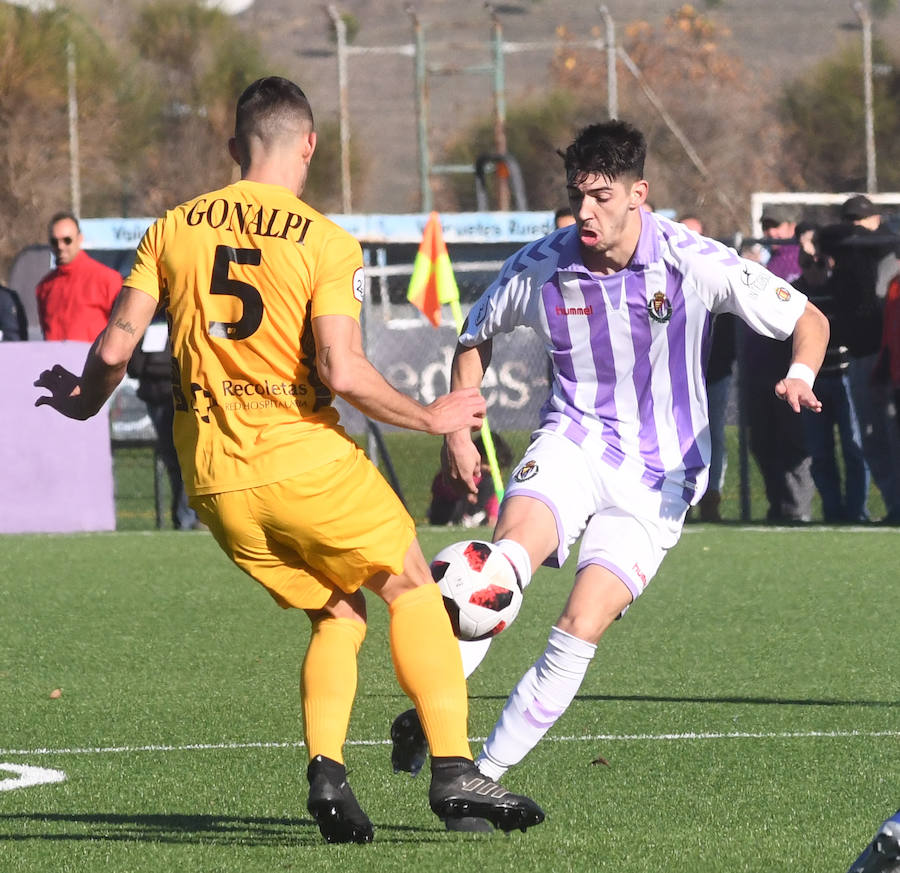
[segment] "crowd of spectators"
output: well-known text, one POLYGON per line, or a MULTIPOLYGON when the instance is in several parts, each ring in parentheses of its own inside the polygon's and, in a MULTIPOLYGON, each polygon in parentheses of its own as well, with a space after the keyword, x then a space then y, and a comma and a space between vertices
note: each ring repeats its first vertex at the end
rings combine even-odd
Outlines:
MULTIPOLYGON (((712 455, 709 487, 698 508, 700 521, 719 522, 727 463, 725 424, 733 387, 736 361, 740 361, 741 387, 750 451, 762 475, 767 505, 765 518, 772 523, 805 523, 812 520, 812 497, 818 491, 825 523, 870 523, 868 503, 871 482, 879 490, 885 507, 882 523, 900 524, 900 334, 900 237, 882 225, 881 208, 865 195, 853 195, 841 206, 840 221, 819 225, 806 221, 789 206, 771 206, 762 215, 763 239, 747 241, 741 256, 765 263, 768 269, 806 294, 829 318, 832 339, 814 387, 823 404, 823 413, 795 415, 770 390, 790 360, 791 341, 770 340, 744 328, 733 316, 719 315, 712 328, 707 375, 712 455)), ((48 221, 48 240, 56 266, 36 284, 35 295, 42 336, 47 340, 93 340, 106 322, 122 281, 121 274, 91 258, 83 249, 83 237, 76 215, 59 211, 48 221)), ((191 529, 197 518, 188 507, 170 437, 168 354, 163 336, 162 347, 145 342, 130 369, 157 431, 159 456, 169 475, 173 493, 172 518, 175 528, 191 529)), ((428 515, 432 523, 474 524, 495 511, 490 475, 484 475, 484 494, 476 506, 462 506, 435 481, 428 515)), ((0 284, 0 341, 20 341, 29 338, 25 312, 18 292, 0 284)), ((685 214, 678 219, 695 232, 704 232, 700 218, 685 214)), ((554 213, 556 227, 575 221, 569 208, 554 213)))
MULTIPOLYGON (((819 416, 805 410, 800 417, 791 414, 771 392, 771 385, 786 368, 792 341, 774 341, 742 329, 735 338, 732 325, 715 323, 708 372, 711 419, 723 372, 730 373, 732 358, 720 352, 724 332, 741 362, 742 388, 750 451, 762 475, 767 501, 766 517, 770 522, 794 524, 812 521, 812 497, 818 491, 825 523, 872 523, 868 507, 870 482, 879 490, 885 510, 881 523, 900 524, 900 422, 896 416, 900 376, 900 236, 882 225, 881 207, 864 195, 853 195, 842 204, 839 221, 818 225, 802 219, 788 207, 771 207, 762 216, 763 239, 749 241, 741 255, 765 263, 768 269, 807 295, 829 318, 831 336, 826 358, 813 387, 824 408, 819 416)), ((711 478, 710 490, 718 509, 721 478, 711 478)), ((713 433, 713 466, 716 470, 716 439, 713 433)), ((701 510, 701 520, 719 520, 701 510)))

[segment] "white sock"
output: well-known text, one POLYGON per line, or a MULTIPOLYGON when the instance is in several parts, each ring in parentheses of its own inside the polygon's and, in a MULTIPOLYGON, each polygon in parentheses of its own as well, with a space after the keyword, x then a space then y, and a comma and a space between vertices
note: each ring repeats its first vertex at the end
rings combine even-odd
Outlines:
POLYGON ((497 722, 476 761, 478 768, 490 779, 497 780, 512 766, 521 761, 565 711, 577 693, 596 650, 596 646, 553 627, 544 653, 522 678, 510 695, 497 722))
POLYGON ((499 548, 510 561, 518 574, 520 584, 523 591, 531 581, 532 575, 531 561, 527 551, 521 544, 514 540, 510 539, 501 539, 492 544, 499 548))
POLYGON ((483 660, 487 653, 493 638, 489 637, 482 640, 458 640, 463 665, 464 675, 466 679, 473 673, 483 660))

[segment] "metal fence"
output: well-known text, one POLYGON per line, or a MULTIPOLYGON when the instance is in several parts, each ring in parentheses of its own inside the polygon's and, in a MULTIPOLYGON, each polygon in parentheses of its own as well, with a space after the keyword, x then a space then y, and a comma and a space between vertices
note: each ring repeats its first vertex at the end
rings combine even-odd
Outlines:
MULTIPOLYGON (((362 316, 365 349, 370 360, 394 387, 427 404, 448 390, 450 365, 457 336, 448 306, 444 308, 444 324, 435 329, 405 298, 418 244, 413 233, 405 241, 364 243, 368 288, 364 300, 362 316)), ((492 431, 528 433, 538 422, 540 409, 549 391, 549 367, 545 351, 531 331, 521 329, 495 339, 493 357, 483 385, 492 431)), ((163 468, 153 461, 152 448, 155 437, 144 405, 135 395, 135 384, 127 379, 112 401, 111 423, 117 468, 117 505, 128 506, 132 501, 137 508, 127 510, 162 527, 168 527, 168 485, 163 468)), ((734 521, 760 518, 759 507, 765 504, 761 480, 748 453, 745 422, 739 410, 740 354, 726 415, 730 439, 727 502, 723 504, 723 515, 734 521)), ((507 257, 521 246, 521 240, 451 242, 447 239, 464 313, 496 275, 507 257)), ((338 398, 336 403, 347 431, 365 444, 372 458, 393 476, 393 469, 401 468, 404 490, 422 491, 435 469, 408 469, 403 458, 389 458, 383 437, 398 429, 369 423, 356 409, 338 398)))

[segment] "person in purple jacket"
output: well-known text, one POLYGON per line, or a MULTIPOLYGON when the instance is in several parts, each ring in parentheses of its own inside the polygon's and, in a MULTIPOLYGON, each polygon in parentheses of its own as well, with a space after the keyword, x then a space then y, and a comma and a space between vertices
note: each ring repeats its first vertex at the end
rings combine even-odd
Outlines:
MULTIPOLYGON (((791 361, 791 342, 761 335, 745 328, 741 335, 739 367, 743 402, 748 426, 750 450, 762 476, 767 501, 766 520, 778 524, 796 524, 810 521, 815 487, 812 475, 812 463, 801 418, 792 414, 771 391, 771 384, 791 361)), ((789 206, 770 206, 764 212, 762 218, 763 235, 769 243, 770 256, 766 264, 769 272, 791 284, 801 276, 799 260, 800 245, 795 214, 789 206)))

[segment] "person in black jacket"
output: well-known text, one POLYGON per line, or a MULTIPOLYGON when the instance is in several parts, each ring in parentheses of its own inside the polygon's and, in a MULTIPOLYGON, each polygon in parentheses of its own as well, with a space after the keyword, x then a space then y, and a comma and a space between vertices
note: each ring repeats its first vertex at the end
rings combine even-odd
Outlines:
POLYGON ((13 289, 0 285, 0 341, 23 341, 28 339, 26 318, 24 308, 18 295, 13 289))
POLYGON ((699 503, 700 520, 706 522, 721 522, 720 504, 727 466, 727 450, 725 432, 726 415, 736 356, 736 337, 737 325, 736 316, 730 313, 721 313, 715 317, 712 328, 706 378, 709 413, 711 448, 709 486, 699 503))
POLYGON ((801 277, 793 285, 801 291, 828 317, 831 331, 824 361, 816 377, 814 388, 823 405, 821 415, 801 415, 807 447, 812 460, 812 477, 821 497, 824 520, 829 523, 866 523, 870 521, 867 506, 870 478, 864 455, 858 419, 851 394, 849 378, 850 356, 843 325, 836 315, 832 286, 828 282, 830 259, 818 251, 818 239, 814 235, 810 250, 800 249, 801 277), (838 432, 843 463, 843 487, 836 457, 835 426, 838 432))
POLYGON ((897 253, 900 246, 900 237, 881 226, 881 207, 864 195, 854 195, 842 205, 840 223, 822 228, 819 235, 821 251, 833 259, 834 265, 828 283, 835 302, 834 319, 843 335, 850 354, 849 379, 851 393, 859 422, 863 448, 872 479, 881 493, 886 509, 883 523, 900 524, 900 440, 896 421, 897 415, 889 388, 872 380, 881 347, 884 302, 888 283, 898 271, 897 253))
POLYGON ((138 380, 137 396, 145 402, 157 436, 155 454, 165 467, 169 478, 171 494, 171 516, 174 529, 184 531, 202 528, 195 511, 190 507, 173 439, 174 408, 172 390, 172 360, 167 341, 161 350, 153 339, 159 330, 165 330, 164 324, 152 324, 141 343, 136 349, 128 365, 128 375, 138 380))

